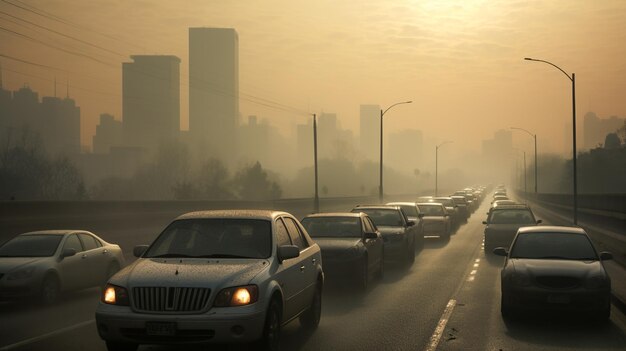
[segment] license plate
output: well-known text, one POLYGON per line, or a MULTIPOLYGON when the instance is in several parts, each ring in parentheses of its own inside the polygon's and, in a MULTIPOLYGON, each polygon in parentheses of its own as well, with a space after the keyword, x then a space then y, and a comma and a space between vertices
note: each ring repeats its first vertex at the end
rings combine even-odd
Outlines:
POLYGON ((176 327, 176 322, 146 322, 146 331, 147 335, 162 336, 171 336, 175 335, 176 327))
POLYGON ((567 295, 549 295, 547 299, 548 302, 550 303, 561 304, 565 304, 570 303, 570 297, 567 295))

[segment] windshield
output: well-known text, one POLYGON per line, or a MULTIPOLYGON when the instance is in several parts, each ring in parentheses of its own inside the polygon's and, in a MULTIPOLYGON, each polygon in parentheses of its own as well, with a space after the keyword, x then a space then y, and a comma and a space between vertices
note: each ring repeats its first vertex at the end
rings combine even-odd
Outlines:
POLYGON ((420 212, 426 216, 442 216, 445 214, 445 210, 443 206, 441 205, 424 205, 420 204, 419 207, 420 212))
POLYGON ((268 258, 271 254, 271 222, 264 220, 236 219, 186 219, 176 221, 169 225, 151 246, 143 257, 215 258, 268 258))
POLYGON ((434 201, 442 204, 446 207, 454 207, 455 205, 453 200, 448 198, 435 198, 434 201))
POLYGON ((314 238, 325 237, 338 237, 361 238, 362 233, 360 219, 357 217, 306 217, 301 222, 310 236, 314 238))
POLYGON ((43 234, 41 235, 20 235, 7 242, 2 246, 0 248, 0 257, 49 257, 54 255, 63 236, 64 235, 55 235, 43 234))
POLYGON ((490 216, 489 223, 494 224, 535 224, 536 222, 533 215, 529 210, 525 209, 506 209, 504 210, 496 210, 492 212, 490 216))
POLYGON ((559 233, 526 233, 518 235, 512 247, 510 257, 515 258, 544 259, 590 260, 596 260, 598 259, 590 241, 585 234, 559 233))
POLYGON ((398 210, 390 209, 364 209, 360 208, 356 211, 365 213, 370 216, 376 227, 387 226, 396 227, 400 226, 404 226, 404 222, 401 214, 398 210))

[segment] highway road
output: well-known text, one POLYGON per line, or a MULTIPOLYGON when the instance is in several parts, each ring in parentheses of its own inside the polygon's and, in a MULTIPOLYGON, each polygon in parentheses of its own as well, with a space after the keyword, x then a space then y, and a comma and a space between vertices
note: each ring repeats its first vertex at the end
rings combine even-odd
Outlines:
MULTIPOLYGON (((626 350, 626 317, 618 309, 613 308, 610 322, 600 325, 591 324, 582 318, 560 318, 553 316, 540 316, 505 323, 500 316, 500 269, 503 258, 486 255, 482 250, 483 222, 489 203, 486 199, 465 225, 461 226, 447 243, 432 237, 418 255, 414 265, 408 270, 388 265, 383 281, 372 283, 367 292, 356 292, 345 284, 329 282, 323 296, 323 313, 319 328, 312 335, 304 332, 297 321, 283 328, 283 350, 583 350, 626 350)), ((58 304, 46 307, 8 303, 0 304, 0 350, 106 350, 105 346, 98 336, 94 321, 94 313, 99 297, 98 288, 65 295, 58 304)), ((129 260, 133 245, 150 242, 175 214, 160 214, 151 220, 141 223, 134 221, 110 223, 102 222, 102 230, 91 229, 106 240, 118 243, 125 249, 126 256, 129 260)), ((536 209, 538 217, 546 224, 565 224, 562 219, 536 209)), ((175 350, 177 347, 143 346, 139 350, 175 350)), ((208 350, 244 349, 217 345, 208 350)), ((615 280, 626 277, 611 277, 615 280)))

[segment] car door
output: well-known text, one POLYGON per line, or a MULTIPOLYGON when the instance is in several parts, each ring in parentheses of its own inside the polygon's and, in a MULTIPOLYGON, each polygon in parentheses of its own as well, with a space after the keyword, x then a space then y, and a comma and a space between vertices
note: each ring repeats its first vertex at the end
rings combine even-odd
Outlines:
POLYGON ((106 249, 91 235, 87 233, 79 233, 78 236, 85 250, 81 253, 86 256, 85 263, 85 269, 88 273, 89 279, 84 279, 84 287, 88 287, 100 285, 105 281, 110 255, 106 249))
POLYGON ((89 279, 88 271, 86 267, 86 261, 87 257, 83 253, 83 249, 82 244, 77 234, 70 234, 65 239, 61 252, 62 252, 68 249, 72 249, 76 250, 76 255, 63 258, 58 264, 59 270, 58 270, 62 280, 61 285, 63 290, 77 289, 85 285, 85 279, 89 279))
MULTIPOLYGON (((296 258, 288 259, 281 262, 275 274, 275 278, 282 290, 284 302, 283 321, 288 321, 298 312, 297 309, 296 297, 299 290, 301 281, 300 277, 301 275, 299 257, 296 258)), ((293 245, 284 222, 281 218, 277 218, 274 222, 275 237, 277 241, 277 247, 285 245, 293 245)))
POLYGON ((300 274, 299 291, 294 301, 296 305, 297 313, 309 307, 313 298, 317 275, 316 263, 319 258, 314 249, 310 245, 302 233, 295 219, 287 216, 283 217, 290 237, 294 245, 298 246, 300 250, 300 255, 297 259, 299 263, 300 274))

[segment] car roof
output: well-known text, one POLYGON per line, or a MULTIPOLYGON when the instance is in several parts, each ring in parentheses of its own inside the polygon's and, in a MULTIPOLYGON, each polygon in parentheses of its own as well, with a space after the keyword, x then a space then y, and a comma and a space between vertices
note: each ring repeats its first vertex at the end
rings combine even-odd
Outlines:
POLYGON ((452 199, 452 197, 448 196, 441 196, 437 197, 432 198, 436 200, 443 199, 452 199))
POLYGON ((430 206, 443 206, 443 204, 436 202, 429 202, 427 203, 417 203, 418 206, 423 206, 421 205, 430 206))
POLYGON ((245 209, 228 209, 226 210, 216 210, 198 211, 186 213, 176 218, 176 220, 189 219, 204 219, 221 218, 244 219, 257 219, 272 220, 278 216, 289 214, 283 211, 269 210, 245 209))
POLYGON ((390 210, 388 209, 397 210, 401 209, 397 206, 399 205, 358 205, 352 209, 354 210, 352 211, 359 209, 383 209, 390 210))
POLYGON ((416 204, 416 202, 389 202, 391 203, 387 203, 387 205, 394 206, 415 206, 416 204))
POLYGON ((579 227, 561 226, 531 226, 527 227, 523 227, 519 228, 518 233, 536 233, 538 232, 543 233, 549 232, 550 233, 563 233, 582 234, 586 234, 585 230, 579 227))
POLYGON ((524 204, 504 204, 500 205, 500 203, 498 206, 493 208, 494 211, 510 210, 515 209, 526 209, 530 210, 530 208, 528 205, 524 204))
POLYGON ((357 218, 363 216, 367 216, 367 214, 360 212, 329 212, 325 213, 315 213, 307 215, 303 218, 312 218, 331 217, 352 217, 357 218))
POLYGON ((38 231, 33 231, 20 234, 21 235, 63 235, 77 232, 84 233, 88 233, 88 231, 84 230, 42 230, 38 231))

